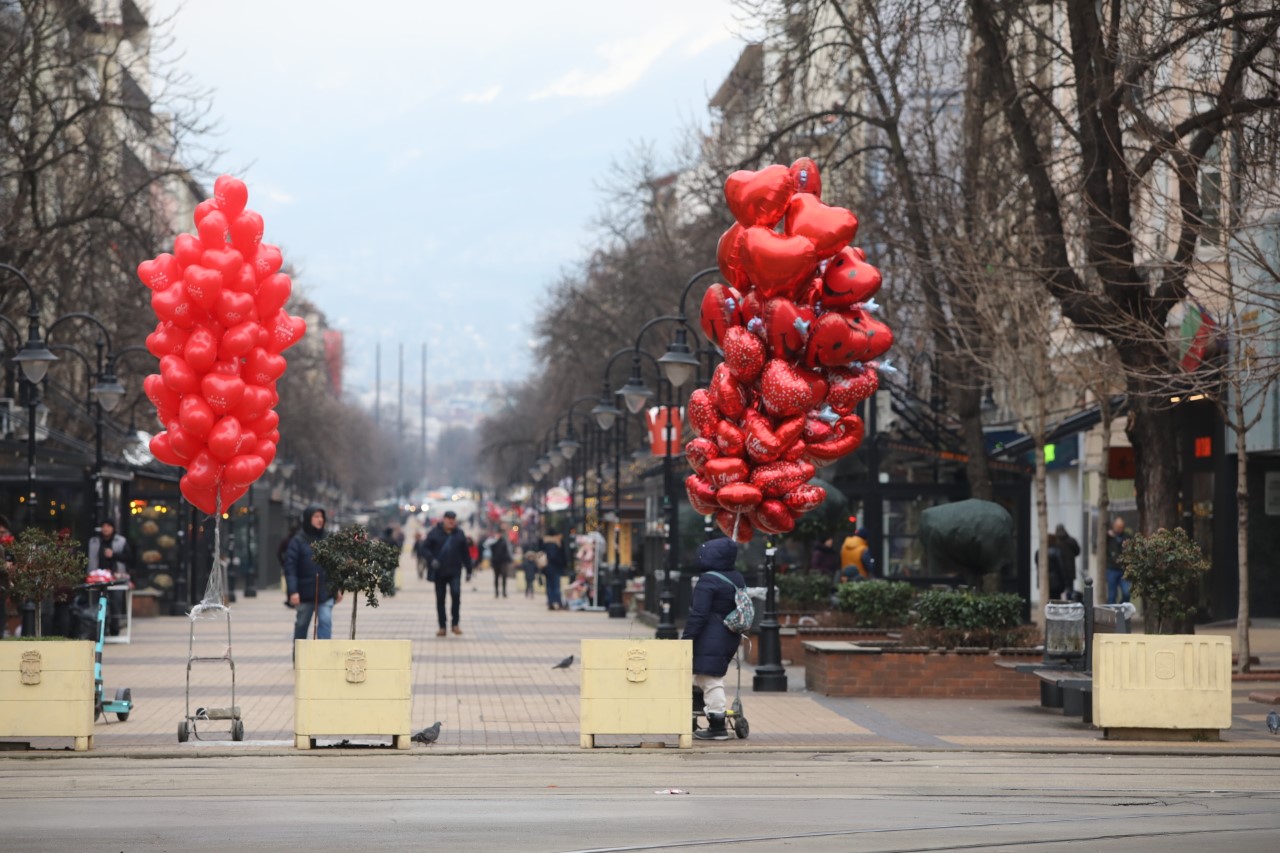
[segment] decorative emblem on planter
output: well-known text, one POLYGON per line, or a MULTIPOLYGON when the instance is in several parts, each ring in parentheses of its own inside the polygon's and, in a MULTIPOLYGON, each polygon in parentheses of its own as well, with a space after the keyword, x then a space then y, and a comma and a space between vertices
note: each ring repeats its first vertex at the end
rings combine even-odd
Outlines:
POLYGON ((20 664, 20 679, 22 685, 37 685, 41 683, 42 659, 40 652, 35 650, 22 652, 20 664))
POLYGON ((346 672, 346 682, 351 683, 363 683, 366 679, 367 672, 366 653, 360 649, 352 649, 347 652, 345 664, 346 672))
POLYGON ((1177 671, 1176 658, 1172 651, 1157 651, 1154 657, 1154 674, 1157 679, 1164 680, 1170 680, 1174 678, 1177 671))
POLYGON ((636 647, 627 650, 626 675, 628 682, 640 683, 647 680, 648 658, 647 649, 636 647))

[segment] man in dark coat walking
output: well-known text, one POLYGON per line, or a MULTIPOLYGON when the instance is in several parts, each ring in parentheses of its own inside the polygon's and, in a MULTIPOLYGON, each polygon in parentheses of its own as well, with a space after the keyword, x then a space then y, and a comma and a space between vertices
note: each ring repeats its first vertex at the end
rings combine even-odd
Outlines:
POLYGON ((682 639, 693 640, 693 669, 695 685, 702 690, 709 728, 695 732, 694 737, 702 739, 727 740, 725 678, 729 664, 737 652, 741 637, 724 624, 724 617, 736 609, 735 597, 737 590, 745 586, 745 579, 735 567, 737 545, 732 539, 722 538, 703 543, 696 553, 696 566, 702 573, 694 589, 682 639))
POLYGON ((503 531, 499 530, 490 548, 490 563, 494 573, 495 593, 495 598, 499 598, 499 587, 501 587, 501 597, 507 597, 507 583, 512 561, 511 553, 503 531))
POLYGON ((428 577, 435 584, 438 625, 437 637, 443 637, 447 635, 446 608, 446 596, 451 596, 452 633, 461 636, 460 619, 460 596, 463 570, 469 582, 473 571, 473 565, 465 534, 458 526, 456 512, 447 511, 439 524, 430 531, 424 545, 429 560, 428 577))
POLYGON ((336 601, 341 601, 341 591, 336 597, 330 592, 326 572, 313 558, 312 545, 325 536, 326 515, 323 508, 313 504, 304 510, 301 527, 290 541, 285 553, 284 566, 288 598, 287 603, 296 608, 294 639, 307 639, 313 615, 317 616, 316 639, 332 639, 332 611, 336 601))

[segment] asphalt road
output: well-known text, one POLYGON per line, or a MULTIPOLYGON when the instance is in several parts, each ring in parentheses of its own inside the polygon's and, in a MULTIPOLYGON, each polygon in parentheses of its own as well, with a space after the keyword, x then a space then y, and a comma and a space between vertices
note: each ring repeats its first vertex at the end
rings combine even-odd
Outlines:
POLYGON ((717 755, 713 752, 598 751, 590 754, 445 756, 418 746, 411 754, 317 752, 303 756, 139 759, 49 756, 0 759, 0 849, 16 851, 356 850, 529 851, 733 850, 872 851, 981 850, 1264 851, 1280 850, 1280 767, 1273 758, 923 753, 765 753, 717 755), (674 787, 687 794, 656 793, 674 787))

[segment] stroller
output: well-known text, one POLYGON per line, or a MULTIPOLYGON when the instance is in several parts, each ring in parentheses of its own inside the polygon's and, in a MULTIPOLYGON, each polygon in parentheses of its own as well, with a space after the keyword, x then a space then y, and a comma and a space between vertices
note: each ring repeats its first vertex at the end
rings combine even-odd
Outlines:
MULTIPOLYGON (((744 641, 734 659, 736 671, 736 683, 734 697, 726 709, 726 724, 734 733, 738 739, 746 739, 749 735, 749 723, 744 714, 741 698, 741 659, 745 649, 750 650, 750 641, 744 637, 744 641)), ((695 732, 701 728, 699 720, 706 718, 704 699, 701 689, 695 686, 693 690, 693 716, 692 727, 695 732)))

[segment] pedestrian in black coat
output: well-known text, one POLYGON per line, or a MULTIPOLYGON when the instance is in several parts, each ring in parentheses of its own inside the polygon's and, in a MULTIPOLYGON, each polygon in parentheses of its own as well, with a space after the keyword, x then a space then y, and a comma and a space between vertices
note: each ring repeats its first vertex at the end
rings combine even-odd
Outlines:
POLYGON ((456 636, 463 633, 460 627, 460 599, 462 575, 465 570, 467 581, 471 579, 473 565, 464 532, 458 527, 456 513, 450 510, 445 512, 440 523, 430 531, 425 542, 425 549, 429 557, 429 578, 435 585, 438 622, 437 637, 446 637, 446 596, 450 597, 452 625, 452 631, 456 636))
POLYGON ((725 722, 726 701, 724 682, 728 667, 738 650, 741 636, 724 625, 724 617, 736 609, 735 597, 738 589, 745 587, 745 579, 735 567, 738 546, 732 539, 722 538, 703 543, 696 553, 696 567, 702 572, 695 587, 682 638, 693 641, 693 669, 695 685, 702 690, 709 728, 694 733, 700 739, 728 740, 725 722))

